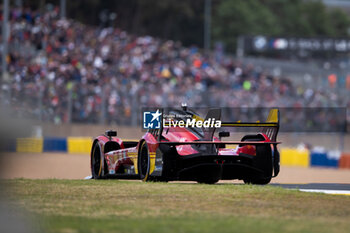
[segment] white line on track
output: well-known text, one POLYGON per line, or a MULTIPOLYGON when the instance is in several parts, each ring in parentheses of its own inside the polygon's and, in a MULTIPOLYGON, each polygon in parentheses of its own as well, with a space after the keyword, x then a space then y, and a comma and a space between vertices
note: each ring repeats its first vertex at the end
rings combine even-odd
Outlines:
POLYGON ((300 191, 305 192, 312 192, 321 193, 337 195, 350 195, 350 191, 348 190, 332 190, 316 189, 299 189, 300 191))

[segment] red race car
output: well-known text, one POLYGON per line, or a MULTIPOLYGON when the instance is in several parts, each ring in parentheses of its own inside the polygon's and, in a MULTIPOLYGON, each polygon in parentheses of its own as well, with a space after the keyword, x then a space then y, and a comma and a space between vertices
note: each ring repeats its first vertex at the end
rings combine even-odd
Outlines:
POLYGON ((201 118, 194 112, 184 107, 180 109, 170 109, 167 114, 174 117, 155 129, 149 129, 139 141, 124 141, 117 137, 117 131, 108 131, 94 140, 91 152, 91 166, 92 178, 97 179, 105 178, 134 179, 161 181, 168 181, 179 180, 213 184, 220 180, 240 179, 246 183, 259 184, 268 184, 273 177, 278 175, 280 167, 279 162, 280 158, 276 140, 279 127, 279 109, 271 109, 266 122, 221 122, 221 128, 232 127, 261 127, 260 133, 244 135, 239 141, 222 141, 222 137, 229 137, 231 132, 225 131, 218 132, 218 137, 214 136, 216 129, 209 121, 208 127, 200 127, 207 119, 221 119, 221 109, 210 109, 205 119, 201 118), (190 122, 191 127, 182 127, 178 123, 186 120, 190 122), (198 126, 193 119, 202 122, 198 126))

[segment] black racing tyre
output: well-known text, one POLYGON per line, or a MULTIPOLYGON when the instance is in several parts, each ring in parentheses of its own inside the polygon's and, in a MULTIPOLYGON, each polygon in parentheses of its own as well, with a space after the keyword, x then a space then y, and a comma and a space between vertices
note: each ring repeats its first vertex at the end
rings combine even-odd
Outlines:
POLYGON ((198 179, 197 182, 201 184, 214 184, 218 182, 220 180, 218 179, 198 179))
POLYGON ((271 179, 271 176, 270 178, 266 178, 254 179, 245 179, 243 180, 245 184, 252 184, 265 185, 269 183, 270 183, 271 179))
POLYGON ((108 172, 107 164, 101 151, 100 145, 96 142, 97 143, 94 143, 91 154, 91 170, 92 178, 95 179, 100 179, 104 177, 108 172))
MULTIPOLYGON (((273 164, 271 148, 269 145, 257 145, 256 148, 256 156, 253 161, 253 166, 258 169, 262 171, 264 173, 260 176, 252 177, 248 177, 244 179, 243 178, 244 183, 249 184, 258 184, 262 185, 267 184, 271 181, 273 168, 273 164)), ((262 141, 265 139, 260 135, 245 135, 247 136, 243 137, 242 141, 262 141)))
POLYGON ((147 180, 154 182, 163 182, 165 183, 170 182, 168 180, 161 177, 149 177, 149 179, 147 180))
POLYGON ((138 172, 141 180, 143 181, 147 181, 149 180, 150 166, 150 159, 148 147, 146 141, 143 141, 140 147, 138 157, 138 172))

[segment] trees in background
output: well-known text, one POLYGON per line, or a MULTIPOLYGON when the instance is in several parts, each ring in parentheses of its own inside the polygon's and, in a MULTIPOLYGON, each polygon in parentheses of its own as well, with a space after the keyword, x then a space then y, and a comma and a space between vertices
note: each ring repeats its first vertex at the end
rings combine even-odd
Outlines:
POLYGON ((319 36, 341 37, 348 36, 348 31, 350 27, 350 18, 345 12, 339 9, 329 9, 322 3, 318 1, 288 0, 250 0, 240 1, 220 0, 215 8, 213 33, 215 40, 222 40, 225 44, 227 48, 232 50, 236 45, 236 38, 240 35, 255 35, 278 36, 294 36, 298 37, 319 36))
MULTIPOLYGON (((227 49, 232 51, 235 49, 237 36, 242 35, 293 36, 328 36, 337 37, 348 36, 350 21, 349 15, 340 9, 327 8, 320 1, 288 0, 212 0, 212 41, 222 41, 227 49)), ((143 35, 147 34, 159 37, 182 41, 186 45, 195 44, 203 47, 204 0, 132 0, 106 0, 102 1, 96 0, 76 0, 67 2, 67 16, 91 24, 98 25, 109 24, 116 25, 134 34, 143 35), (101 12, 107 13, 116 13, 118 17, 114 20, 101 22, 101 12)), ((52 3, 57 4, 58 0, 41 0, 40 2, 52 3)), ((30 2, 31 7, 39 1, 22 0, 26 3, 30 2)))

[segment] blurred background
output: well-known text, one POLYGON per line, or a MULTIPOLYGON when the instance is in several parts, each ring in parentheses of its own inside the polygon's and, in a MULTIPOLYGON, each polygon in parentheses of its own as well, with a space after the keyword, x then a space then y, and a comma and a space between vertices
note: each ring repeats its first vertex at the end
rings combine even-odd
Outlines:
MULTIPOLYGON (((312 152, 316 153, 314 163, 322 166, 339 167, 349 167, 350 137, 347 132, 350 115, 347 110, 350 106, 350 0, 244 0, 197 0, 191 1, 121 0, 117 1, 79 0, 2 0, 0 17, 1 21, 1 81, 0 96, 1 112, 6 113, 11 122, 22 122, 24 126, 16 136, 4 140, 3 147, 5 151, 27 152, 58 151, 87 154, 90 149, 91 137, 102 133, 108 128, 117 128, 119 136, 130 139, 138 139, 142 134, 139 126, 141 107, 150 106, 176 107, 185 102, 191 107, 262 108, 323 109, 335 111, 338 117, 318 117, 323 114, 306 114, 297 118, 293 113, 282 115, 286 119, 283 124, 292 124, 287 132, 281 132, 282 147, 308 150, 300 163, 298 158, 292 157, 284 162, 304 166, 313 165, 312 152), (316 122, 322 126, 319 131, 310 132, 296 123, 307 121, 309 126, 316 122), (341 123, 341 130, 332 130, 338 119, 341 123)), ((14 128, 2 120, 5 135, 14 128)), ((230 120, 245 120, 243 115, 238 117, 233 115, 230 120)), ((293 151, 287 156, 293 156, 297 152, 293 151)))
MULTIPOLYGON (((12 178, 43 179, 81 179, 91 174, 89 155, 93 138, 113 128, 122 139, 137 140, 145 133, 140 129, 142 107, 179 107, 184 102, 191 108, 223 107, 226 121, 265 120, 269 109, 277 106, 281 112, 281 129, 277 140, 283 142, 279 147, 281 155, 281 172, 271 183, 350 183, 350 71, 350 0, 111 0, 1 0, 0 5, 0 204, 0 232, 40 232, 35 223, 48 221, 47 229, 54 229, 61 224, 64 232, 74 232, 77 226, 85 226, 88 231, 95 228, 100 230, 101 219, 96 220, 95 210, 102 210, 100 201, 87 203, 86 195, 94 197, 100 195, 100 187, 95 195, 83 191, 84 199, 74 195, 82 190, 78 183, 74 183, 61 193, 64 181, 2 180, 12 178), (50 215, 61 215, 60 208, 68 209, 67 203, 77 204, 78 199, 83 202, 76 211, 85 217, 69 216, 50 219, 50 215), (84 209, 84 205, 93 207, 94 215, 84 209), (12 187, 18 197, 6 191, 12 187)), ((317 225, 327 217, 333 227, 336 218, 327 216, 328 211, 342 217, 337 208, 329 210, 338 199, 332 198, 332 203, 323 201, 327 206, 321 212, 314 208, 305 214, 319 218, 317 225)), ((106 219, 109 227, 122 210, 108 204, 106 219)), ((150 199, 146 194, 147 203, 138 209, 146 209, 150 199)), ((259 227, 266 226, 265 218, 262 224, 254 224, 259 227)), ((135 214, 128 206, 126 213, 135 214)), ((258 207, 265 207, 260 202, 265 199, 259 199, 258 207)), ((343 227, 341 218, 336 224, 343 227)), ((132 225, 141 223, 132 219, 132 225)), ((301 229, 290 225, 289 229, 301 229)))

